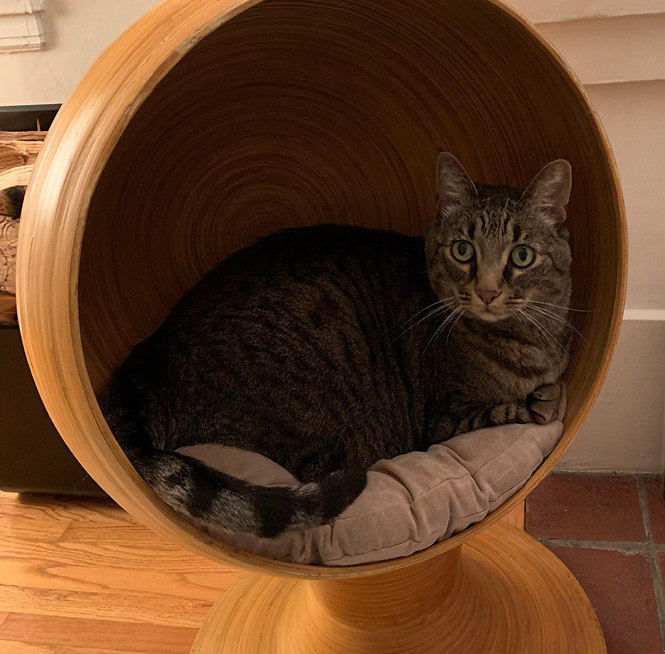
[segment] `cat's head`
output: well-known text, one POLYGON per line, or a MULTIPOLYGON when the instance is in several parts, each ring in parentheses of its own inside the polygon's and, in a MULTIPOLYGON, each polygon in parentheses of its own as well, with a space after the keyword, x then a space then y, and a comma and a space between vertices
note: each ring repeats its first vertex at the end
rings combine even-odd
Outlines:
POLYGON ((531 303, 535 306, 554 305, 567 308, 570 298, 570 270, 571 258, 567 230, 563 227, 571 186, 571 166, 566 160, 556 160, 543 167, 524 192, 508 187, 486 186, 474 184, 458 160, 450 153, 440 153, 437 162, 437 217, 426 241, 426 255, 430 282, 438 297, 467 316, 493 322, 517 315, 531 303))

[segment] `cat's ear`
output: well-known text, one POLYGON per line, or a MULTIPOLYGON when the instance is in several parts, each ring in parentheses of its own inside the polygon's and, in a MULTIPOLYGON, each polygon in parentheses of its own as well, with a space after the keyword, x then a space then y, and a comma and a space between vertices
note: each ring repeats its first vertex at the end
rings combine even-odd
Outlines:
POLYGON ((524 192, 522 196, 530 208, 534 209, 545 215, 555 224, 559 224, 565 221, 566 215, 565 208, 568 203, 571 191, 572 181, 572 171, 570 163, 562 158, 551 162, 544 166, 535 177, 524 192))
POLYGON ((447 152, 440 152, 437 159, 437 209, 441 211, 454 206, 467 204, 471 199, 477 197, 477 190, 475 185, 460 162, 451 154, 447 152))

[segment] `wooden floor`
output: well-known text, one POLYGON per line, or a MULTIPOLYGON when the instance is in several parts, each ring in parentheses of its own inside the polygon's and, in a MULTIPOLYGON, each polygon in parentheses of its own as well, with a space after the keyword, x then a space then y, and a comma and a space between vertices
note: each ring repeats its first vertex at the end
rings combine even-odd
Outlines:
MULTIPOLYGON (((27 498, 0 492, 0 654, 188 654, 197 631, 212 605, 240 573, 235 570, 190 553, 164 540, 136 522, 113 503, 77 501, 48 497, 27 498)), ((523 526, 523 506, 511 515, 511 522, 523 526)))
POLYGON ((112 503, 70 501, 53 498, 19 498, 16 494, 0 493, 0 654, 185 654, 189 652, 196 633, 212 605, 239 574, 235 570, 190 553, 168 542, 134 521, 129 515, 112 503))

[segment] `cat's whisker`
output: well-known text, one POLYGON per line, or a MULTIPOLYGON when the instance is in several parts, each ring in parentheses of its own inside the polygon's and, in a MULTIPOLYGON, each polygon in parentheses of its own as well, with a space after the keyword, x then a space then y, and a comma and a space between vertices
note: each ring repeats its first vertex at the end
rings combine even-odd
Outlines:
POLYGON ((444 305, 439 306, 431 311, 425 316, 419 320, 415 323, 406 328, 401 334, 392 341, 391 345, 393 344, 403 336, 410 330, 417 326, 424 321, 434 316, 444 312, 452 306, 453 302, 449 302, 444 305))
POLYGON ((429 313, 407 328, 407 330, 412 328, 416 326, 425 320, 433 316, 443 312, 451 306, 452 306, 452 302, 448 303, 439 306, 429 312, 429 313))
POLYGON ((446 344, 445 348, 447 353, 448 348, 448 344, 450 337, 451 334, 463 316, 464 314, 464 307, 460 307, 462 310, 459 312, 457 317, 450 328, 446 339, 446 344))
POLYGON ((523 310, 519 310, 519 313, 535 326, 537 331, 545 337, 548 341, 550 345, 556 345, 557 343, 551 336, 547 334, 544 328, 536 319, 529 315, 523 310))
POLYGON ((451 296, 447 298, 441 299, 431 304, 423 309, 419 311, 405 322, 409 322, 433 307, 435 307, 453 302, 455 298, 451 296))
POLYGON ((528 338, 528 332, 527 334, 526 326, 524 322, 520 316, 518 311, 518 314, 515 314, 515 316, 519 321, 525 334, 528 338))
POLYGON ((441 332, 450 321, 460 312, 464 310, 464 307, 458 306, 444 319, 430 339, 424 349, 421 355, 421 359, 425 354, 429 347, 436 339, 441 332))
POLYGON ((435 332, 433 336, 428 345, 433 341, 435 341, 445 328, 461 310, 461 307, 456 307, 442 322, 435 332))
MULTIPOLYGON (((446 342, 446 349, 450 334, 452 330, 455 326, 463 314, 465 309, 463 306, 458 306, 455 311, 451 315, 449 320, 445 321, 445 325, 443 327, 450 325, 448 332, 448 336, 446 342)), ((443 332, 443 328, 439 334, 443 332)))
POLYGON ((555 313, 540 307, 533 306, 532 309, 540 313, 561 323, 566 326, 586 341, 584 335, 573 325, 571 323, 555 313))
POLYGON ((585 310, 572 308, 561 305, 528 299, 528 303, 531 304, 542 305, 549 306, 562 309, 569 311, 587 313, 593 313, 593 310, 585 310))
POLYGON ((451 307, 455 304, 455 299, 449 300, 440 304, 434 309, 433 309, 424 317, 418 320, 413 326, 417 325, 424 320, 434 315, 451 307))
POLYGON ((539 330, 541 334, 546 337, 550 345, 560 348, 563 353, 570 359, 570 356, 567 351, 551 333, 551 332, 544 327, 535 317, 529 314, 524 310, 519 310, 521 314, 531 322, 539 330))

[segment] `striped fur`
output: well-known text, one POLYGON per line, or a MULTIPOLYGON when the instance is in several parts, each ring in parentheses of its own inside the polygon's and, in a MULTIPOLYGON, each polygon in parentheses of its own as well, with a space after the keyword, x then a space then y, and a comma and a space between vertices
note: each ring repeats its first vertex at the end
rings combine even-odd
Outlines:
POLYGON ((566 366, 570 335, 564 323, 570 296, 570 252, 556 201, 561 202, 561 169, 546 174, 541 185, 522 193, 514 189, 474 186, 456 160, 440 157, 438 215, 427 239, 356 227, 328 225, 281 231, 229 257, 185 295, 158 330, 134 349, 112 378, 103 406, 114 435, 138 471, 169 506, 197 524, 236 533, 253 533, 269 537, 329 522, 357 497, 365 485, 366 469, 377 460, 428 447, 462 431, 511 422, 550 421, 558 405, 561 375, 566 366), (295 487, 258 487, 225 475, 174 451, 181 446, 217 442, 261 453, 287 468, 303 484, 295 487), (525 270, 514 270, 506 254, 518 243, 528 243, 538 254, 538 263, 525 270), (495 306, 479 303, 474 284, 492 279, 503 288, 495 306), (476 261, 461 265, 451 255, 451 245, 462 237, 478 250, 476 261))

